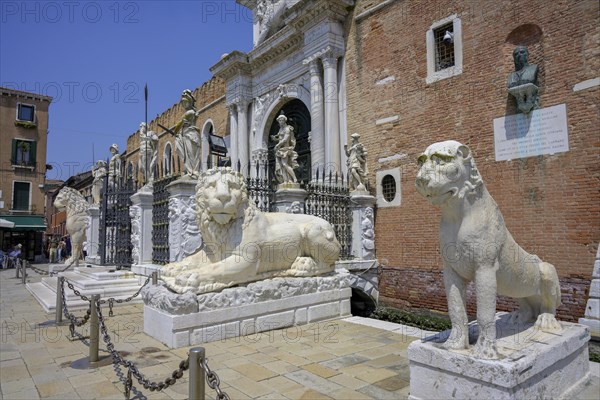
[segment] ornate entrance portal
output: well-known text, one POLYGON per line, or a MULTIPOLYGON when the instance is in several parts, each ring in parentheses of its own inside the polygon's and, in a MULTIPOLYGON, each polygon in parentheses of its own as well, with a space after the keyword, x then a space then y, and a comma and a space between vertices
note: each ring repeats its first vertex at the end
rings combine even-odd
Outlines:
MULTIPOLYGON (((296 140, 296 145, 295 150, 298 154, 298 162, 299 166, 295 171, 298 182, 309 182, 311 175, 311 163, 310 140, 309 135, 311 131, 311 121, 310 112, 301 100, 293 99, 287 103, 277 111, 276 116, 282 113, 288 118, 287 123, 293 126, 296 140)), ((279 125, 275 117, 269 131, 268 146, 268 154, 269 176, 275 177, 275 158, 273 148, 276 144, 271 138, 278 133, 279 125)))

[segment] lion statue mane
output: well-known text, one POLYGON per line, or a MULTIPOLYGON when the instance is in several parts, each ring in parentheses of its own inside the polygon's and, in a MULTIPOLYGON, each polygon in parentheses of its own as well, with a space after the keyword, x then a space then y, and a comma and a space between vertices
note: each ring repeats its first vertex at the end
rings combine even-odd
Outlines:
POLYGON ((161 268, 161 277, 170 289, 179 293, 191 291, 198 294, 219 290, 228 287, 274 277, 290 276, 295 277, 313 276, 333 272, 335 262, 339 257, 340 247, 331 224, 320 218, 308 215, 284 213, 262 213, 249 198, 243 175, 228 168, 219 167, 201 173, 196 188, 197 220, 203 243, 200 250, 178 262, 167 264, 161 268))
POLYGON ((89 225, 89 205, 81 193, 74 189, 69 187, 63 187, 59 192, 54 201, 54 206, 60 210, 66 210, 67 214, 66 223, 66 228, 71 238, 72 252, 71 257, 64 262, 69 266, 74 263, 77 267, 79 264, 79 259, 82 254, 82 246, 84 241, 86 241, 86 231, 89 225))
POLYGON ((416 180, 416 190, 432 204, 441 208, 440 243, 444 265, 444 281, 452 327, 450 334, 443 347, 450 349, 469 349, 466 304, 466 289, 468 281, 474 281, 477 304, 477 319, 480 334, 473 350, 474 357, 490 359, 498 358, 495 318, 497 294, 515 298, 520 308, 511 314, 511 322, 524 324, 535 321, 535 327, 545 331, 561 331, 561 326, 555 317, 556 309, 561 303, 561 295, 558 277, 554 266, 523 250, 515 241, 507 229, 498 206, 487 190, 468 147, 453 140, 431 144, 418 158, 419 168, 416 180))

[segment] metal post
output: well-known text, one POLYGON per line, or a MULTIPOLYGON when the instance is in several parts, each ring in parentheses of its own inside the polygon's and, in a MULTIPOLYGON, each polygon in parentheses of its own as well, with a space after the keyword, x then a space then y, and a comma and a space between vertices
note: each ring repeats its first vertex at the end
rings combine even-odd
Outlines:
POLYGON ((189 400, 205 400, 205 372, 202 366, 202 364, 205 358, 205 349, 202 347, 196 347, 189 350, 189 400))
POLYGON ((56 309, 55 320, 56 324, 58 324, 62 323, 63 310, 62 291, 63 287, 64 289, 63 283, 64 277, 63 277, 58 276, 57 279, 56 309))
POLYGON ((152 279, 152 285, 157 285, 158 283, 158 273, 157 271, 153 271, 151 275, 152 276, 151 281, 152 279))
POLYGON ((26 270, 26 262, 25 260, 21 260, 21 264, 22 272, 21 270, 22 276, 22 284, 26 284, 26 275, 27 277, 26 270))
POLYGON ((19 278, 20 274, 20 267, 19 260, 18 258, 14 258, 13 263, 14 266, 16 271, 16 278, 19 278))
POLYGON ((99 358, 99 324, 96 306, 96 302, 100 299, 100 294, 96 294, 91 296, 91 305, 90 328, 90 334, 89 357, 89 364, 93 363, 98 362, 99 358))

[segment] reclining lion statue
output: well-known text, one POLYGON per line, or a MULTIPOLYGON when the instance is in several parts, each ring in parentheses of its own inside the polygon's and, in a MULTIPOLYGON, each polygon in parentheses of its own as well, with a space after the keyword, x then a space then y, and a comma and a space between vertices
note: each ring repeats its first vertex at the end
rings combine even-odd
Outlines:
POLYGON ((341 249, 331 224, 320 218, 308 215, 284 213, 262 213, 248 196, 244 177, 230 168, 213 168, 200 175, 196 189, 197 220, 203 243, 200 250, 179 262, 167 264, 160 269, 161 277, 169 288, 178 293, 192 291, 197 294, 219 290, 231 286, 274 277, 290 276, 297 277, 312 276, 332 272, 341 249))
POLYGON ((73 264, 79 267, 79 259, 83 255, 82 250, 83 242, 86 242, 86 231, 90 223, 89 210, 89 205, 81 193, 74 189, 69 187, 63 187, 59 192, 54 201, 54 206, 59 210, 66 210, 67 215, 66 220, 66 228, 71 238, 72 254, 64 263, 69 266, 73 264))
POLYGON ((469 345, 466 305, 466 289, 468 281, 474 281, 477 305, 477 319, 480 333, 473 352, 476 357, 490 359, 498 358, 495 318, 497 293, 517 299, 519 310, 511 314, 511 322, 523 324, 537 319, 534 326, 546 331, 560 331, 561 327, 555 317, 555 311, 562 301, 558 277, 554 266, 524 251, 515 241, 507 229, 498 206, 484 185, 469 148, 455 140, 431 144, 418 158, 419 168, 416 180, 416 190, 432 204, 441 208, 440 238, 444 268, 444 280, 452 329, 444 347, 450 349, 467 349, 469 345))

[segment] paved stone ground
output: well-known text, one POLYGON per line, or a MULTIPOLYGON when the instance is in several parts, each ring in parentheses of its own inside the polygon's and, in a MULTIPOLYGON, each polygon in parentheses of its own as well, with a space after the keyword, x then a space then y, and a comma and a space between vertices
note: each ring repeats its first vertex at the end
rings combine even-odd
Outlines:
MULTIPOLYGON (((415 338, 402 333, 407 331, 399 325, 358 318, 336 320, 209 343, 205 347, 210 366, 221 378, 221 388, 234 399, 406 399, 409 391, 409 372, 406 348, 415 338)), ((88 356, 88 341, 70 341, 68 327, 35 327, 38 323, 54 319, 54 315, 44 313, 41 307, 15 276, 14 270, 0 270, 0 399, 123 399, 123 370, 110 365, 94 369, 75 369, 70 364, 88 356)), ((165 380, 186 356, 189 348, 171 350, 159 342, 143 333, 143 314, 141 305, 115 306, 115 316, 106 318, 115 347, 129 360, 133 361, 144 375, 154 381, 165 380)), ((188 391, 187 371, 178 383, 160 392, 150 392, 134 381, 134 391, 131 396, 138 399, 186 399, 188 391)), ((599 364, 593 364, 596 378, 576 399, 600 399, 599 364)), ((38 281, 42 277, 31 271, 28 281, 38 281)), ((105 345, 101 342, 101 357, 106 356, 105 345)), ((207 398, 214 398, 214 393, 207 387, 207 398)), ((77 330, 88 335, 88 325, 77 330)), ((75 311, 75 315, 82 316, 84 311, 75 311)), ((108 309, 103 309, 104 316, 108 316, 108 309)))

